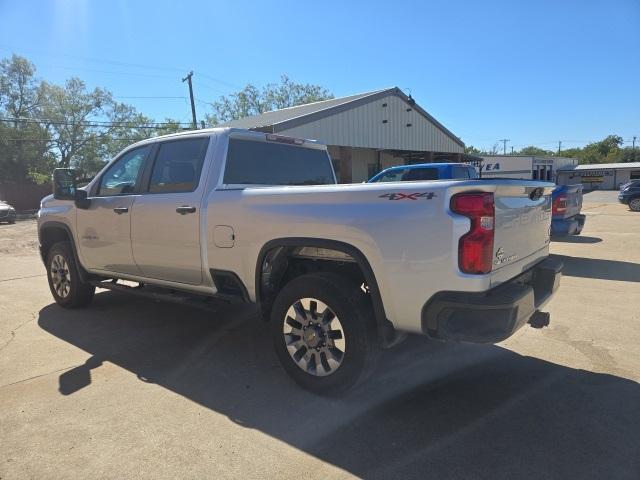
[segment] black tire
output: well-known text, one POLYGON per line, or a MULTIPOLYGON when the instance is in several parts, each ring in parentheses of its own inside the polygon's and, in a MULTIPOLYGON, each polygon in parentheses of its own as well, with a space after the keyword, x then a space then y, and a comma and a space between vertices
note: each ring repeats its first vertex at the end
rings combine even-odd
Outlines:
MULTIPOLYGON (((365 380, 373 371, 381 349, 370 299, 356 283, 336 274, 322 272, 303 275, 294 279, 285 285, 276 298, 271 311, 270 322, 270 330, 276 353, 283 367, 296 383, 308 390, 318 394, 327 395, 339 394, 365 380), (344 333, 344 351, 339 366, 329 374, 322 368, 325 376, 318 376, 307 372, 295 362, 288 350, 283 329, 287 318, 287 312, 294 303, 303 298, 312 298, 323 302, 338 318, 344 333)), ((313 350, 308 350, 313 356, 313 350)))
POLYGON ((633 197, 629 202, 629 206, 630 210, 637 212, 640 212, 640 197, 633 197))
POLYGON ((65 308, 79 308, 87 305, 91 302, 96 288, 92 285, 81 281, 76 260, 70 242, 65 241, 54 244, 48 251, 46 264, 48 281, 51 292, 57 304, 65 308), (57 273, 62 259, 64 260, 63 268, 59 271, 67 273, 57 273), (60 274, 64 279, 61 287, 60 274))
POLYGON ((17 222, 14 220, 10 220, 9 219, 8 224, 14 224, 17 222))

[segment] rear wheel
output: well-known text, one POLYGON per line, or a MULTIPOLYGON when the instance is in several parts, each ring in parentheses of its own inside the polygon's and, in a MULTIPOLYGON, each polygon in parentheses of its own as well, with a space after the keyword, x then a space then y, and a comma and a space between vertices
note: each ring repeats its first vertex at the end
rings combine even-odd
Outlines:
POLYGON ((374 317, 369 298, 357 284, 338 275, 327 273, 314 273, 298 277, 286 284, 275 300, 271 313, 270 326, 276 352, 281 363, 289 375, 302 387, 319 394, 337 394, 364 380, 373 369, 380 350, 374 317))
POLYGON ((629 207, 632 211, 639 212, 640 210, 640 197, 638 197, 631 199, 629 203, 629 207))
POLYGON ((70 242, 59 242, 50 247, 47 257, 47 273, 50 290, 56 302, 61 306, 67 308, 76 308, 88 305, 92 300, 95 290, 94 286, 82 281, 80 277, 77 264, 71 246, 70 242))

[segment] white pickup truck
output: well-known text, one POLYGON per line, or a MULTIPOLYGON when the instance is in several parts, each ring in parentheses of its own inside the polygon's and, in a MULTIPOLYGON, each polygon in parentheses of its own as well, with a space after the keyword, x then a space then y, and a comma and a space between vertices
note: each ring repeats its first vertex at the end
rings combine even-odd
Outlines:
POLYGON ((303 387, 323 394, 344 390, 367 376, 381 348, 393 345, 405 333, 421 333, 438 340, 487 343, 502 341, 533 318, 559 285, 562 263, 548 257, 552 184, 538 181, 502 180, 428 181, 337 185, 327 148, 317 142, 235 129, 211 129, 159 137, 136 143, 117 155, 87 186, 77 189, 73 170, 59 169, 54 173, 54 194, 42 200, 38 222, 40 247, 53 297, 60 306, 71 308, 89 305, 96 287, 119 290, 206 307, 218 299, 258 304, 270 327, 277 355, 288 373, 303 387))

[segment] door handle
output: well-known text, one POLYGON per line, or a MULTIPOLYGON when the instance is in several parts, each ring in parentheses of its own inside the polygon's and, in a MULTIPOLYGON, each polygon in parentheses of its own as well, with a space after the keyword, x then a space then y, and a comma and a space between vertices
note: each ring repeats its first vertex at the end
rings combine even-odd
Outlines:
POLYGON ((196 211, 196 207, 194 206, 181 206, 176 208, 176 212, 182 215, 188 214, 197 212, 196 211))
POLYGON ((128 207, 117 207, 112 210, 118 215, 129 212, 128 211, 128 207))

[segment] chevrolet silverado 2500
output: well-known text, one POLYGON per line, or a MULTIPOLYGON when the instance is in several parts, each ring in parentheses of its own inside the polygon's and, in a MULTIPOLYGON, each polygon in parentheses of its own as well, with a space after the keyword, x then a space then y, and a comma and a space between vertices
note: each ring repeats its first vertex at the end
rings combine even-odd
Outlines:
POLYGON ((130 146, 113 159, 86 187, 77 188, 73 170, 59 168, 54 174, 54 194, 42 200, 38 221, 40 248, 53 298, 64 308, 88 306, 97 287, 206 306, 214 298, 258 304, 269 325, 276 352, 285 370, 303 387, 323 394, 347 389, 369 373, 381 348, 393 345, 405 333, 420 333, 444 341, 491 343, 505 339, 531 319, 559 285, 561 264, 548 256, 552 184, 538 181, 504 180, 453 180, 337 185, 326 147, 313 141, 234 129, 209 129, 149 139, 130 146))

